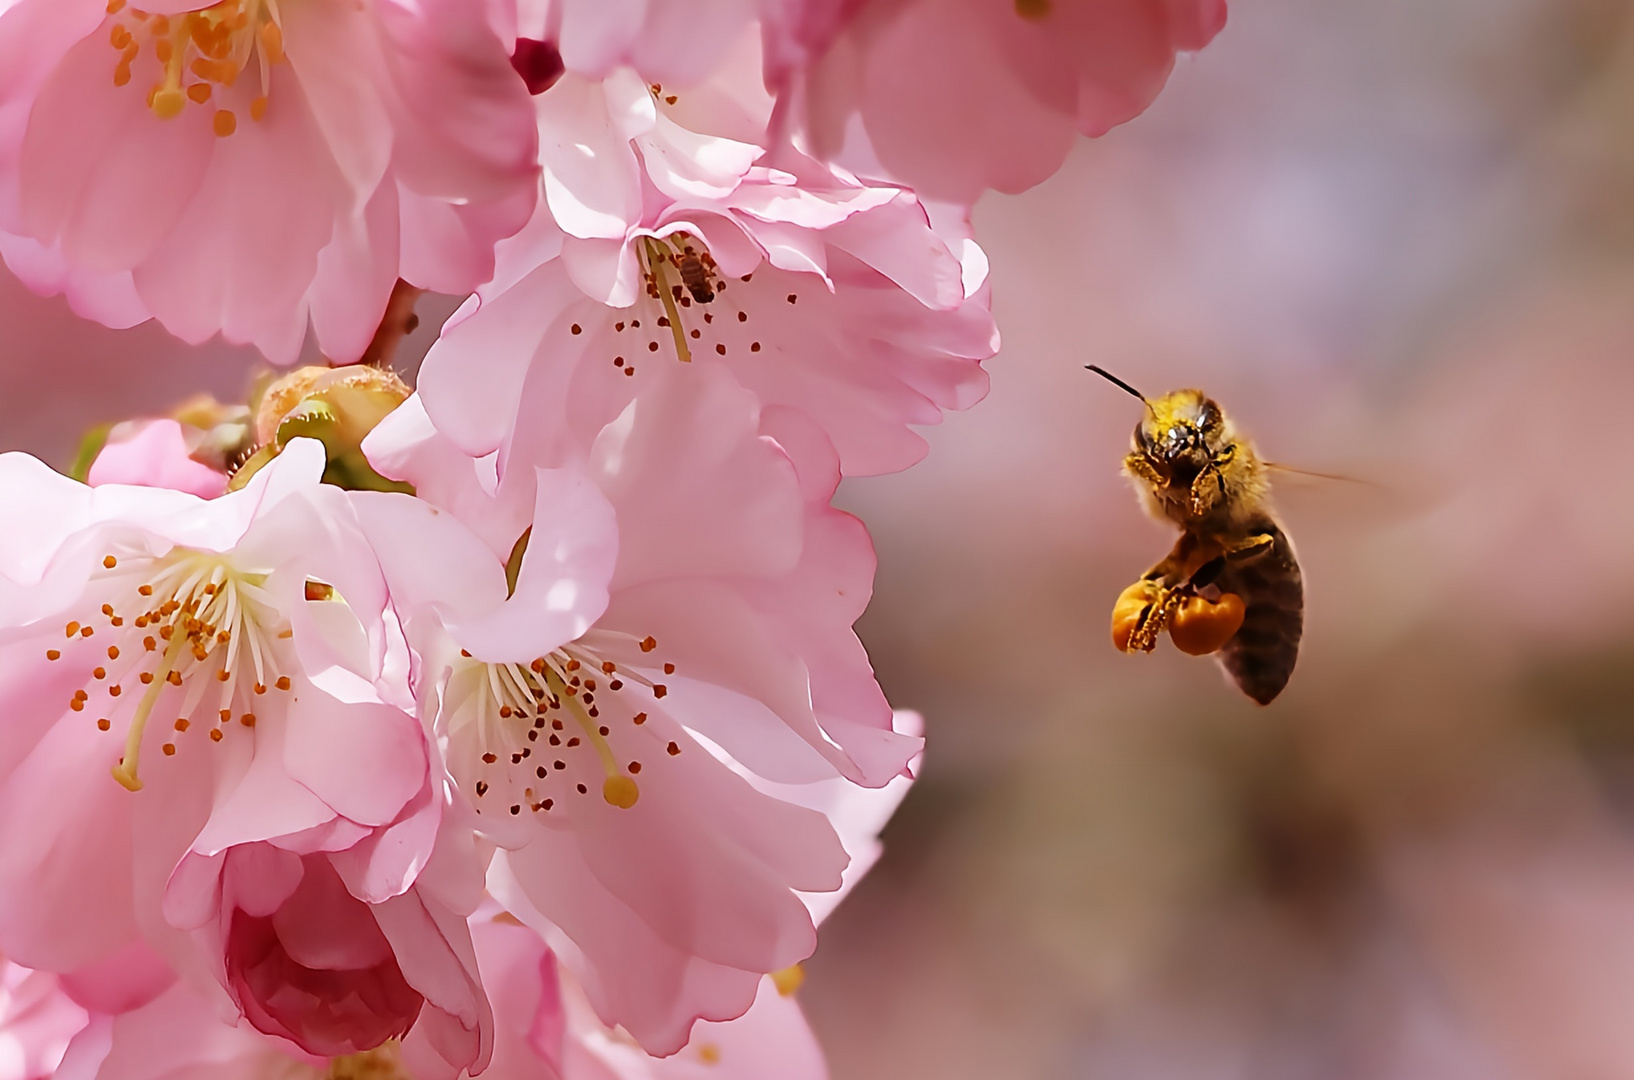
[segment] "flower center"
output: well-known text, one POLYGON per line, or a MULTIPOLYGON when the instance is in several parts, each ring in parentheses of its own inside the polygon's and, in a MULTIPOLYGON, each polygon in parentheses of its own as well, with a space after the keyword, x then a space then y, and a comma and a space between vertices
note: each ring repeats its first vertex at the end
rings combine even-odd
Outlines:
POLYGON ((392 1039, 374 1049, 331 1059, 324 1080, 413 1080, 412 1075, 403 1063, 398 1040, 392 1039))
MULTIPOLYGON (((757 280, 760 271, 727 281, 700 238, 686 232, 678 232, 662 238, 640 237, 637 246, 648 298, 658 308, 657 312, 634 310, 650 320, 644 328, 642 317, 617 320, 612 326, 614 336, 593 346, 613 354, 611 364, 628 376, 635 375, 635 357, 660 353, 666 330, 677 360, 690 364, 696 349, 722 357, 758 356, 763 350, 758 321, 751 322, 749 309, 766 311, 797 303, 800 298, 796 292, 779 293, 777 274, 769 285, 757 280), (733 289, 734 303, 722 298, 729 286, 733 289)), ((575 336, 585 332, 585 327, 575 322, 569 330, 575 336)))
POLYGON ((669 688, 654 678, 675 673, 674 663, 651 661, 616 663, 607 654, 651 655, 657 642, 610 631, 592 631, 576 641, 530 663, 485 663, 462 653, 450 677, 447 692, 451 756, 461 783, 472 782, 478 811, 497 805, 514 817, 525 807, 535 813, 548 812, 563 798, 599 787, 606 803, 628 810, 639 800, 640 753, 660 749, 670 757, 682 752, 678 742, 666 741, 648 725, 647 700, 664 698, 669 688))
MULTIPOLYGON (((274 641, 291 635, 261 584, 265 576, 238 571, 220 554, 178 548, 161 557, 104 557, 104 573, 93 580, 88 599, 104 598, 99 616, 66 623, 66 648, 47 650, 48 661, 93 664, 87 681, 70 699, 69 710, 83 713, 91 703, 90 686, 109 698, 96 726, 109 732, 118 720, 128 720, 125 751, 112 775, 131 792, 143 788, 137 773, 142 736, 149 721, 165 702, 178 736, 192 728, 209 695, 214 708, 204 726, 211 742, 220 742, 236 714, 240 727, 254 727, 253 700, 271 687, 288 692, 291 679, 273 675, 274 641), (137 695, 124 694, 130 684, 142 687, 137 695), (95 622, 105 623, 99 636, 95 622), (113 639, 104 649, 101 639, 113 639)), ((177 753, 174 740, 162 744, 166 757, 177 753)))
MULTIPOLYGON (((114 84, 121 87, 133 81, 133 67, 149 57, 158 66, 158 78, 148 92, 148 108, 161 119, 172 119, 184 111, 189 102, 201 106, 210 104, 218 91, 231 88, 253 57, 258 62, 262 93, 251 100, 249 110, 252 120, 262 120, 267 108, 271 66, 284 58, 282 34, 276 0, 225 0, 200 10, 169 15, 153 14, 127 6, 126 0, 108 0, 110 45, 120 54, 114 70, 114 84)), ((237 115, 229 108, 216 108, 212 126, 218 138, 230 135, 237 129, 237 115)))
MULTIPOLYGON (((680 313, 681 308, 711 304, 727 286, 720 278, 717 266, 702 241, 683 231, 664 238, 642 237, 642 250, 645 255, 644 277, 649 298, 661 301, 665 314, 657 319, 658 325, 670 329, 678 359, 684 362, 691 362, 688 330, 680 313), (679 281, 671 282, 668 277, 672 272, 679 281)), ((706 322, 713 322, 713 314, 707 312, 702 315, 706 322)), ((695 339, 701 335, 701 330, 693 329, 689 336, 695 339)))

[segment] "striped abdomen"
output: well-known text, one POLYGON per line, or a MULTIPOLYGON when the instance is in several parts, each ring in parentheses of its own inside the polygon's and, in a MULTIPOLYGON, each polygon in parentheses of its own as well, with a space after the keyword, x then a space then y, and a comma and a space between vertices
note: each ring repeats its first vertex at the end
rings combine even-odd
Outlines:
POLYGON ((1303 626, 1303 579, 1292 544, 1278 522, 1268 515, 1249 524, 1247 535, 1266 534, 1274 538, 1272 545, 1263 552, 1238 562, 1229 562, 1215 582, 1223 592, 1237 593, 1247 605, 1243 625, 1218 654, 1221 665, 1243 691, 1261 705, 1270 703, 1285 687, 1296 663, 1303 626))

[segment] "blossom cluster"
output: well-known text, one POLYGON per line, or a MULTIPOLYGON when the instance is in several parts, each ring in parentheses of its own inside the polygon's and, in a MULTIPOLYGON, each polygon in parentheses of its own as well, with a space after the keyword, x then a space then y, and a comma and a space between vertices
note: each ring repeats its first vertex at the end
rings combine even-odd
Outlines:
POLYGON ((922 745, 917 717, 889 706, 852 627, 871 595, 875 555, 863 524, 832 505, 840 479, 903 470, 926 452, 916 428, 981 399, 998 338, 969 208, 982 189, 1018 190, 1054 171, 1075 132, 1096 134, 1144 109, 1181 51, 1201 47, 1224 21, 1223 0, 925 0, 837 4, 796 0, 218 0, 0 0, 0 254, 21 280, 114 328, 154 319, 187 343, 222 335, 288 367, 311 332, 327 363, 268 374, 242 405, 202 400, 107 431, 77 478, 16 453, 0 461, 0 1079, 162 1080, 200 1069, 367 1080, 537 1077, 824 1076, 821 1057, 793 998, 819 922, 879 853, 876 836, 913 777, 922 745), (389 366, 422 289, 467 296, 408 387, 389 366))

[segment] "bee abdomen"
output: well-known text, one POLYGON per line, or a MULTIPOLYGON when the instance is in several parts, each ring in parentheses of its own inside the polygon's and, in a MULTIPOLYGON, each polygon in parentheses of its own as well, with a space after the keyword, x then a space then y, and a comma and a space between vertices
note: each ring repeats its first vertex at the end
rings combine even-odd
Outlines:
POLYGON ((1288 683, 1297 660, 1303 625, 1303 589, 1301 572, 1286 534, 1273 522, 1266 522, 1264 527, 1254 531, 1271 533, 1275 539, 1271 549, 1243 565, 1229 567, 1217 582, 1222 590, 1239 594, 1247 605, 1243 625, 1219 654, 1221 664, 1243 692, 1261 705, 1272 702, 1288 683))

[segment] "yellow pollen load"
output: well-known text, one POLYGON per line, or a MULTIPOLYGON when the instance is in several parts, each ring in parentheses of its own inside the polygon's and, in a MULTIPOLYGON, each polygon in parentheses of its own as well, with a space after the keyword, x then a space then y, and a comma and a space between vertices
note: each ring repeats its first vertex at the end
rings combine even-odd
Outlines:
MULTIPOLYGON (((78 714, 92 706, 97 730, 108 732, 122 715, 128 716, 124 751, 111 773, 120 784, 134 792, 144 787, 137 773, 142 743, 149 721, 161 712, 168 718, 160 722, 179 735, 201 721, 196 717, 219 710, 220 722, 209 726, 207 737, 212 744, 223 740, 223 728, 234 716, 233 704, 249 697, 251 679, 259 687, 269 679, 283 692, 291 688, 289 677, 272 675, 271 629, 277 618, 271 600, 261 589, 261 576, 235 571, 221 555, 178 548, 161 557, 104 558, 104 572, 90 584, 100 599, 100 617, 69 621, 64 628, 69 645, 44 651, 49 663, 85 664, 88 679, 107 690, 94 706, 85 687, 75 691, 67 706, 78 714), (115 638, 112 645, 90 642, 99 629, 115 638), (136 684, 135 702, 122 694, 126 683, 136 684), (132 616, 128 627, 121 606, 132 616)), ((165 741, 160 749, 167 758, 178 754, 177 742, 165 741)), ((244 710, 239 722, 253 727, 254 714, 244 710)))
MULTIPOLYGON (((136 64, 150 64, 157 68, 158 80, 149 86, 146 101, 151 112, 162 121, 180 117, 190 104, 204 106, 219 100, 219 92, 231 89, 252 60, 257 64, 262 92, 249 101, 250 120, 260 122, 267 114, 271 67, 285 60, 282 32, 273 0, 226 0, 197 11, 158 16, 127 5, 126 0, 108 0, 107 11, 112 20, 108 41, 118 55, 112 76, 116 87, 132 83, 136 64)), ((218 138, 230 137, 239 127, 235 111, 218 106, 212 109, 211 128, 218 138)))
MULTIPOLYGON (((658 669, 673 675, 674 663, 642 663, 642 671, 601 658, 582 639, 529 663, 490 663, 474 659, 462 650, 445 696, 450 708, 448 723, 451 741, 464 746, 477 771, 472 793, 479 814, 488 809, 518 817, 524 808, 536 813, 549 812, 563 797, 590 795, 594 772, 604 803, 627 810, 638 804, 643 763, 636 754, 621 757, 614 747, 647 749, 649 759, 661 747, 670 757, 682 752, 675 741, 664 742, 648 724, 649 715, 641 706, 668 693, 666 684, 653 681, 658 669)), ((651 637, 642 641, 606 631, 594 631, 592 636, 650 652, 657 644, 651 637)))

